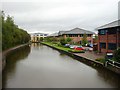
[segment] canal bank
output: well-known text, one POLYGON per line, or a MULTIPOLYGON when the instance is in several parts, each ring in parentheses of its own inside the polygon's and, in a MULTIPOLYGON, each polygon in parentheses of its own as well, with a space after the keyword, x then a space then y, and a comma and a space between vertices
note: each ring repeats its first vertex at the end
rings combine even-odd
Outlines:
MULTIPOLYGON (((113 68, 105 67, 103 63, 96 61, 92 59, 87 58, 84 56, 78 55, 74 53, 69 52, 65 50, 60 49, 46 43, 42 42, 40 43, 47 46, 48 46, 63 53, 75 59, 88 65, 92 67, 97 68, 105 69, 109 71, 117 74, 120 75, 120 68, 114 68, 116 67, 113 68)), ((91 57, 92 57, 92 56, 91 55, 91 57)))
POLYGON ((1 60, 2 64, 1 63, 2 67, 1 65, 2 69, 0 70, 4 70, 6 63, 6 56, 13 51, 22 47, 29 45, 29 43, 27 43, 25 44, 19 45, 8 49, 2 52, 2 62, 1 60))

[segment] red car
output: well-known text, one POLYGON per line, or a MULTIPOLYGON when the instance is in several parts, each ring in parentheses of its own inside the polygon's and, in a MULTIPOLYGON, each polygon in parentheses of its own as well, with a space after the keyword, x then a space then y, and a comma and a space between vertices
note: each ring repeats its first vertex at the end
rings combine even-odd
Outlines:
POLYGON ((76 47, 73 49, 78 50, 85 50, 81 47, 76 47))

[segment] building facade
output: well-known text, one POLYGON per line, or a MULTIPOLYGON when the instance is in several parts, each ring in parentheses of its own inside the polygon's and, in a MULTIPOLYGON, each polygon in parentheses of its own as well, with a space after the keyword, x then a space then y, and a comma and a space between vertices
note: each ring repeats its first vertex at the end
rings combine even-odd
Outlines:
POLYGON ((48 36, 48 34, 40 33, 34 33, 30 34, 31 36, 31 42, 40 42, 40 38, 44 38, 48 36))
POLYGON ((59 31, 58 35, 60 36, 58 37, 64 37, 65 39, 69 37, 70 38, 73 40, 71 41, 77 43, 82 44, 83 35, 86 34, 88 43, 93 44, 93 35, 94 33, 93 32, 82 29, 78 28, 74 28, 74 29, 67 31, 59 31))
POLYGON ((117 21, 115 21, 111 23, 105 25, 98 28, 98 51, 101 52, 105 53, 110 52, 114 52, 114 50, 116 50, 119 46, 120 48, 120 31, 119 20, 117 21))

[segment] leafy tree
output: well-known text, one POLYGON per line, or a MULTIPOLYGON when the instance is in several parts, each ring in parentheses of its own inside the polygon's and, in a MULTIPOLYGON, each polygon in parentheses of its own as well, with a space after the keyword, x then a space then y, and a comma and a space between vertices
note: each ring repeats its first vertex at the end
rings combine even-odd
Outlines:
POLYGON ((65 45, 67 42, 64 38, 60 38, 60 41, 61 45, 65 45))
POLYGON ((69 44, 72 40, 70 37, 67 37, 66 40, 69 44))
POLYGON ((118 49, 114 51, 113 59, 118 62, 120 63, 120 48, 118 48, 118 49))
POLYGON ((18 27, 14 22, 13 17, 11 17, 8 15, 5 20, 5 15, 3 11, 2 12, 2 50, 4 50, 17 45, 29 42, 30 38, 30 36, 25 30, 18 28, 18 27))
POLYGON ((84 46, 88 43, 87 39, 87 35, 85 34, 84 33, 82 40, 82 45, 84 46))

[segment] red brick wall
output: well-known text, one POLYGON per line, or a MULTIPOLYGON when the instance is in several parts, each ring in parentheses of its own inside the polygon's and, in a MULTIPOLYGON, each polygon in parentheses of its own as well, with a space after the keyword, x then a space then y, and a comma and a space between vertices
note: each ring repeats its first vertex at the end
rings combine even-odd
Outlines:
MULTIPOLYGON (((78 37, 69 37, 71 38, 73 42, 78 42, 82 41, 82 38, 84 37, 80 37, 78 34, 78 37)), ((90 40, 93 44, 93 40, 92 35, 91 37, 87 37, 87 40, 90 40)), ((67 38, 65 34, 63 37, 66 38, 67 38)))
POLYGON ((98 51, 105 52, 103 53, 108 52, 113 52, 113 50, 107 50, 108 47, 108 43, 112 43, 116 43, 117 37, 116 39, 116 34, 112 34, 108 35, 107 34, 105 35, 98 35, 98 47, 98 51), (104 42, 107 43, 106 45, 106 49, 102 49, 104 48, 100 49, 100 45, 99 44, 100 42, 104 42))
POLYGON ((118 35, 115 34, 111 34, 113 35, 108 35, 108 43, 116 43, 117 38, 115 37, 118 35))
POLYGON ((106 35, 98 35, 99 39, 99 42, 106 42, 107 40, 106 35))

